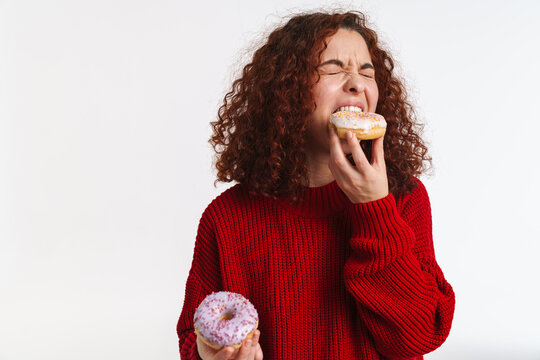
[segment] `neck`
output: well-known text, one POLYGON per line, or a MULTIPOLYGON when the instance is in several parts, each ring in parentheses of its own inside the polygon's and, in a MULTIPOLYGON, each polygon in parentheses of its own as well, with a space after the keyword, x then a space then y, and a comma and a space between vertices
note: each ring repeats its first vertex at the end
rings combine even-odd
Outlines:
POLYGON ((308 171, 309 187, 318 187, 323 186, 333 181, 334 181, 334 177, 330 170, 328 166, 329 154, 321 154, 317 155, 308 153, 307 159, 308 171))

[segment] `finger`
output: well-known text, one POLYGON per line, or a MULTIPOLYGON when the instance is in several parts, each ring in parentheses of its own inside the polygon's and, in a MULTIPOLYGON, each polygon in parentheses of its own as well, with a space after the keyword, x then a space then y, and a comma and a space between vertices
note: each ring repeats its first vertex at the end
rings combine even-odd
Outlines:
POLYGON ((235 358, 235 360, 245 360, 249 359, 249 356, 253 342, 252 338, 247 338, 243 343, 240 349, 235 358))
POLYGON ((223 348, 218 352, 217 352, 214 358, 216 360, 226 360, 230 359, 233 354, 234 354, 235 350, 232 346, 227 346, 223 348))
POLYGON ((255 355, 255 356, 254 360, 263 360, 263 353, 261 348, 259 344, 255 355))
POLYGON ((369 163, 360 145, 360 142, 352 132, 348 131, 347 134, 347 141, 351 149, 354 161, 358 170, 363 171, 369 164, 369 163))
MULTIPOLYGON (((338 184, 343 184, 345 183, 347 178, 344 172, 332 157, 332 154, 328 162, 328 166, 334 178, 338 184)), ((348 162, 348 160, 346 160, 348 164, 349 168, 351 166, 348 162)), ((345 166, 343 163, 343 167, 345 166)))
MULTIPOLYGON (((333 127, 330 131, 330 161, 334 165, 334 171, 338 171, 345 172, 350 169, 353 170, 345 155, 338 136, 336 131, 333 127)), ((333 175, 336 177, 336 174, 333 175)))
POLYGON ((249 359, 254 359, 256 352, 259 348, 260 331, 256 330, 254 335, 253 337, 253 341, 250 353, 249 355, 249 359))
POLYGON ((203 341, 200 336, 197 336, 197 350, 200 357, 205 358, 211 358, 215 360, 222 360, 229 359, 233 353, 235 348, 228 346, 230 347, 224 347, 220 349, 216 349, 210 346, 203 341), (228 352, 229 348, 230 348, 230 353, 228 352))
POLYGON ((373 140, 372 147, 372 164, 383 165, 384 163, 384 136, 373 140))
POLYGON ((329 136, 330 152, 333 153, 339 153, 343 154, 344 152, 340 142, 340 138, 338 137, 337 132, 335 128, 331 128, 329 131, 329 136))

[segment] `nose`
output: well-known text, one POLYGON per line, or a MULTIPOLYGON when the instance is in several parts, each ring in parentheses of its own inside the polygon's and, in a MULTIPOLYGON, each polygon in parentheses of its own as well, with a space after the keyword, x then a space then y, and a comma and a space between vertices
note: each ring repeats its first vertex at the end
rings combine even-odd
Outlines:
POLYGON ((362 75, 355 73, 348 73, 347 79, 344 85, 345 89, 344 90, 351 93, 355 94, 363 92, 365 90, 366 86, 365 80, 362 75))

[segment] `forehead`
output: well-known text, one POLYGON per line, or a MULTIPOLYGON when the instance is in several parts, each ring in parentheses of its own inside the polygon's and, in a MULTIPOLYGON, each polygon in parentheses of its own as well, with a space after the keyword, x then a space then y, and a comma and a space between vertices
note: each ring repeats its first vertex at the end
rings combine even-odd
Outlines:
POLYGON ((357 31, 346 29, 339 29, 335 34, 326 39, 327 47, 323 52, 321 56, 321 62, 330 59, 338 59, 347 64, 362 63, 369 62, 371 59, 367 45, 363 37, 357 31))

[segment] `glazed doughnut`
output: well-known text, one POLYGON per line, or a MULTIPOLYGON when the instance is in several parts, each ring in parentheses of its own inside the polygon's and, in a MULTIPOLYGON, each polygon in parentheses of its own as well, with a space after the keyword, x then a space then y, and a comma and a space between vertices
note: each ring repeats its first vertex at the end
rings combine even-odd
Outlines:
POLYGON ((236 349, 241 347, 242 343, 246 337, 252 338, 258 325, 258 314, 255 308, 246 298, 239 294, 225 291, 214 292, 206 297, 200 304, 196 310, 194 316, 194 325, 196 334, 208 345, 214 349, 218 350, 225 346, 232 346, 236 349))
POLYGON ((329 129, 336 128, 338 136, 341 138, 346 139, 347 130, 355 134, 358 140, 367 140, 374 139, 384 136, 386 129, 386 122, 383 116, 375 113, 350 111, 339 111, 331 114, 328 124, 329 129))

